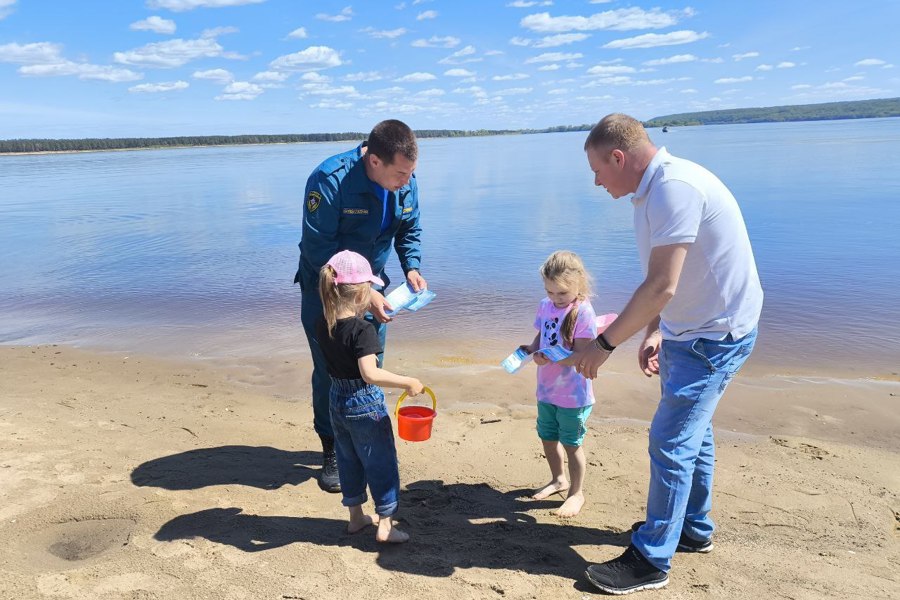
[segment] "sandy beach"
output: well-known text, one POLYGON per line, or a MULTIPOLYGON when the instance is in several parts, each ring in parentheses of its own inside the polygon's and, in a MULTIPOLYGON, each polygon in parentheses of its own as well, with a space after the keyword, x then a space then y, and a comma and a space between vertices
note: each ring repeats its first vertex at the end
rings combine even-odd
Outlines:
MULTIPOLYGON (((653 412, 658 382, 637 374, 630 355, 617 356, 596 386, 598 401, 584 447, 588 455, 587 504, 579 516, 565 522, 552 513, 562 500, 528 501, 528 491, 549 478, 534 429, 533 372, 510 377, 486 358, 400 345, 393 347, 388 367, 420 375, 438 394, 440 403, 433 438, 423 443, 398 442, 403 487, 399 522, 413 537, 404 547, 378 546, 371 530, 350 536, 338 497, 317 488, 318 441, 312 430, 306 359, 274 360, 254 366, 175 362, 120 353, 98 353, 58 346, 0 347, 0 540, 0 598, 118 599, 581 598, 596 596, 582 574, 587 564, 616 556, 629 541, 628 527, 643 516, 647 479, 647 422, 653 412)), ((646 598, 900 598, 900 383, 835 377, 830 373, 775 373, 750 366, 730 389, 716 416, 718 452, 714 515, 719 527, 711 555, 676 555, 670 586, 646 598)))

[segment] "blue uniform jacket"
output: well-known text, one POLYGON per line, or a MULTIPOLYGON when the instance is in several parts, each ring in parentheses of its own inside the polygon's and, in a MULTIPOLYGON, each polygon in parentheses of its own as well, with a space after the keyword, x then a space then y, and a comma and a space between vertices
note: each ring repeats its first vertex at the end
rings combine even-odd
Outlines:
POLYGON ((328 158, 315 169, 308 179, 304 195, 302 232, 299 267, 293 282, 300 284, 302 290, 317 290, 319 270, 334 254, 342 250, 349 250, 359 253, 370 261, 374 273, 389 284, 384 269, 389 256, 392 240, 404 273, 420 269, 421 255, 421 232, 417 182, 414 174, 407 185, 389 194, 388 206, 393 212, 393 220, 385 231, 381 232, 383 204, 373 191, 371 183, 366 174, 361 145, 354 149, 328 158))

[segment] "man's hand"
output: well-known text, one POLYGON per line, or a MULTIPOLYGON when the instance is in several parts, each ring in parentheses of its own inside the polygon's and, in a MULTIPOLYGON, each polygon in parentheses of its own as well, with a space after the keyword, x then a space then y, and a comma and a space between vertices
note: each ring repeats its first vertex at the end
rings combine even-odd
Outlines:
POLYGON ((577 372, 589 379, 595 379, 597 375, 599 368, 604 364, 611 354, 598 348, 593 343, 591 346, 582 352, 572 356, 577 356, 576 368, 577 372))
POLYGON ((392 310, 393 308, 381 293, 380 293, 373 288, 370 291, 370 297, 369 312, 381 323, 389 323, 392 319, 386 313, 387 310, 392 310))
POLYGON ((660 331, 658 329, 646 335, 639 348, 638 355, 639 366, 643 373, 648 377, 659 374, 659 355, 662 339, 660 331))
POLYGON ((414 292, 418 292, 427 289, 427 283, 426 281, 417 270, 410 270, 407 274, 406 278, 408 283, 412 288, 414 292))

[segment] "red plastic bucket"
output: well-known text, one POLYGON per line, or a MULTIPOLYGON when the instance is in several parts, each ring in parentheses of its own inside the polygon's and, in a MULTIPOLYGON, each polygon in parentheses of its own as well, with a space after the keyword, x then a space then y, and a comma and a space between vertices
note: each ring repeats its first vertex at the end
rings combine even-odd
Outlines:
POLYGON ((425 387, 424 391, 431 397, 433 408, 419 405, 413 405, 401 407, 401 404, 409 395, 405 392, 399 397, 395 411, 395 416, 397 420, 398 434, 401 439, 414 442, 428 440, 431 435, 433 421, 436 415, 436 398, 431 388, 425 387))

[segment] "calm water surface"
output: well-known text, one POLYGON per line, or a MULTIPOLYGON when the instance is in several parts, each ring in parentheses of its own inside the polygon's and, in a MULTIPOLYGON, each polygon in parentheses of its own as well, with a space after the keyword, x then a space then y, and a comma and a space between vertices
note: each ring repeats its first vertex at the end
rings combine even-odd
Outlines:
MULTIPOLYGON (((306 344, 299 325, 299 290, 290 284, 297 261, 303 187, 308 174, 323 158, 353 145, 337 143, 32 156, 0 157, 0 344, 65 343, 184 357, 290 356, 306 344)), ((767 296, 755 360, 760 363, 818 368, 848 366, 862 374, 890 375, 900 364, 900 177, 894 158, 900 155, 900 118, 853 121, 674 128, 665 134, 651 129, 654 142, 710 168, 733 190, 744 212, 767 296)), ((613 199, 594 185, 582 149, 585 132, 526 136, 422 140, 418 172, 424 226, 423 271, 439 298, 427 309, 394 325, 392 340, 398 344, 410 336, 436 340, 488 340, 513 346, 530 337, 529 327, 543 288, 536 269, 554 249, 569 248, 582 254, 596 281, 596 309, 618 311, 640 281, 630 201, 613 199)), ((394 258, 389 272, 397 282, 400 273, 394 258)))

